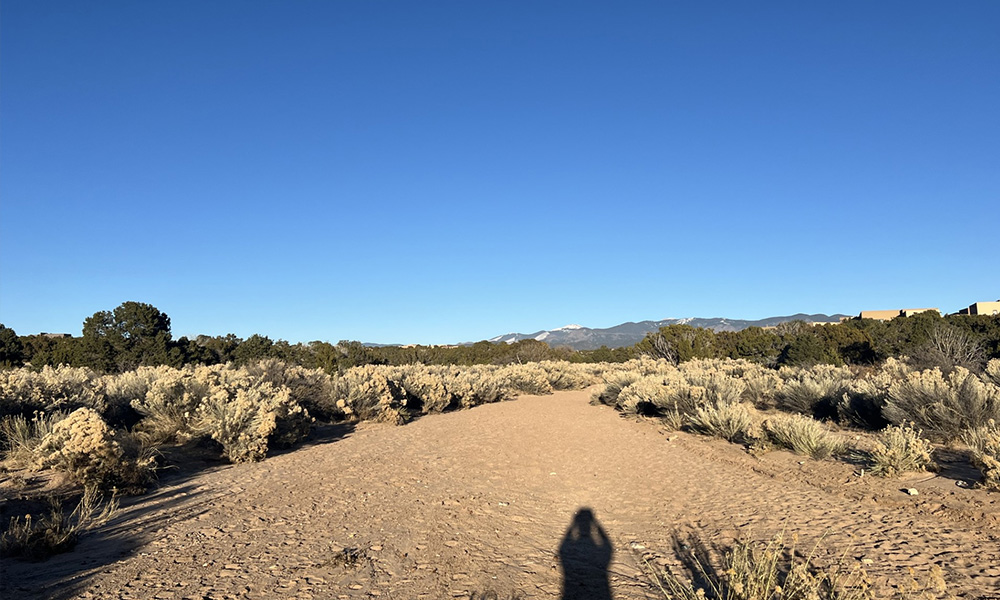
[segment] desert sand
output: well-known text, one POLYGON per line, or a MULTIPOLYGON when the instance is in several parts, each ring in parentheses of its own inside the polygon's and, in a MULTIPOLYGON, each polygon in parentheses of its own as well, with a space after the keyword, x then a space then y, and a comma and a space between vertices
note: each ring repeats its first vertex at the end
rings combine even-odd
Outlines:
POLYGON ((159 487, 144 496, 123 502, 120 514, 102 529, 87 535, 74 551, 39 563, 4 560, 3 598, 399 598, 608 598, 657 598, 643 566, 680 565, 673 549, 677 539, 724 546, 741 533, 763 540, 782 530, 807 551, 820 542, 820 560, 832 560, 827 554, 846 553, 850 560, 866 559, 868 572, 879 582, 940 565, 953 593, 968 598, 996 597, 1000 588, 1000 495, 966 487, 976 474, 945 463, 943 471, 894 481, 859 475, 859 466, 841 462, 817 462, 780 451, 754 458, 735 444, 661 429, 655 422, 624 419, 610 408, 589 405, 589 390, 520 399, 424 418, 400 427, 371 424, 323 427, 306 446, 249 465, 208 464, 198 470, 162 473, 159 487), (902 489, 915 488, 920 495, 909 496, 902 489))

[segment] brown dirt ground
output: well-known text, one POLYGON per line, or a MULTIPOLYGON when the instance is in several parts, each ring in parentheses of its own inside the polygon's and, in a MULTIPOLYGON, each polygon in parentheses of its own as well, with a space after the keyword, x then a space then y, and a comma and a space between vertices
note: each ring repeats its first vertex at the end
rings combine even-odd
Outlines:
POLYGON ((589 390, 520 399, 421 419, 402 427, 363 425, 354 430, 327 427, 312 444, 253 465, 214 465, 190 474, 164 474, 159 489, 123 504, 121 514, 106 527, 85 537, 75 551, 38 563, 4 560, 2 598, 339 598, 467 598, 472 597, 607 598, 606 585, 617 599, 658 597, 642 566, 677 565, 674 540, 722 547, 742 533, 761 540, 781 531, 799 538, 799 548, 820 547, 871 561, 868 570, 877 581, 898 580, 911 568, 919 574, 939 564, 954 593, 969 598, 995 597, 1000 589, 1000 495, 962 487, 969 475, 957 467, 903 481, 858 476, 859 467, 841 462, 817 462, 779 451, 755 458, 736 445, 661 429, 655 423, 624 419, 610 408, 589 406, 589 390), (591 543, 577 563, 558 552, 575 514, 590 507, 615 551, 606 573, 600 572, 601 548, 591 543), (575 572, 573 564, 592 567, 592 577, 575 575, 563 592, 564 572, 575 572), (920 490, 916 497, 901 492, 905 486, 920 490))

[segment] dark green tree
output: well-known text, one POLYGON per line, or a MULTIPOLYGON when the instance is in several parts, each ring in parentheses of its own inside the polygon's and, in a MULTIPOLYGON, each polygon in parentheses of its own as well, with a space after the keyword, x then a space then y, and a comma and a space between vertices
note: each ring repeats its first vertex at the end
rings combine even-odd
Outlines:
POLYGON ((337 359, 338 368, 342 369, 369 364, 387 364, 385 358, 381 357, 376 349, 367 347, 358 341, 352 341, 342 340, 337 343, 336 348, 341 356, 337 359))
POLYGON ((766 330, 760 327, 749 327, 737 332, 720 332, 716 334, 716 343, 719 356, 725 356, 736 359, 741 358, 768 365, 775 364, 782 348, 780 336, 773 330, 766 330))
POLYGON ((820 363, 829 363, 838 364, 836 352, 825 344, 821 337, 810 332, 803 332, 793 337, 782 351, 778 359, 778 365, 810 366, 820 363))
POLYGON ((272 351, 274 343, 270 338, 258 334, 254 334, 239 344, 233 353, 233 359, 236 364, 242 365, 273 356, 272 351))
POLYGON ((717 356, 713 331, 688 325, 669 325, 661 328, 658 332, 649 335, 636 345, 638 352, 656 358, 663 358, 675 364, 698 358, 713 358, 717 356))
POLYGON ((0 323, 0 368, 9 368, 23 366, 25 358, 24 346, 14 330, 0 323))
POLYGON ((195 343, 203 349, 195 353, 199 356, 204 364, 222 364, 234 361, 236 350, 243 340, 234 334, 230 333, 224 336, 214 336, 200 335, 195 338, 195 343))
POLYGON ((169 317, 152 305, 130 301, 122 304, 112 311, 99 311, 84 321, 82 342, 85 363, 98 370, 123 372, 145 365, 170 364, 171 335, 169 317))

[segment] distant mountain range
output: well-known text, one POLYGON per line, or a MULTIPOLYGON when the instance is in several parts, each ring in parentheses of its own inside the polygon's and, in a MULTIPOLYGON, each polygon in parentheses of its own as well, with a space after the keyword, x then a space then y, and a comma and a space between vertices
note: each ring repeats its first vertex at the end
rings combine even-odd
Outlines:
POLYGON ((785 322, 798 320, 820 323, 836 323, 848 315, 800 314, 774 317, 758 320, 745 320, 721 318, 694 318, 668 319, 657 321, 628 322, 610 328, 594 329, 576 325, 570 325, 550 330, 544 330, 529 334, 510 333, 492 338, 488 341, 496 343, 511 343, 528 339, 543 341, 553 347, 565 346, 577 350, 590 350, 606 346, 610 348, 629 346, 636 344, 644 338, 646 334, 657 331, 664 326, 676 324, 684 324, 720 331, 738 331, 752 326, 769 327, 785 322))

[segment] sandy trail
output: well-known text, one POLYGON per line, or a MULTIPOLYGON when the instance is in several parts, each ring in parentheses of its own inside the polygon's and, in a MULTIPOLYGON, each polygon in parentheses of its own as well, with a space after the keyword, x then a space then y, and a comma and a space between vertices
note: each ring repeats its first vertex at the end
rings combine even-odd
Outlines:
POLYGON ((850 464, 807 461, 781 452, 754 459, 737 446, 684 434, 664 434, 655 424, 625 420, 611 409, 588 405, 588 391, 532 397, 424 418, 402 427, 366 425, 333 442, 311 445, 252 465, 228 466, 170 482, 128 506, 104 532, 85 538, 76 551, 36 565, 5 560, 4 597, 157 598, 465 598, 491 591, 530 598, 601 597, 600 587, 609 585, 614 599, 658 597, 639 567, 643 554, 649 561, 676 564, 671 548, 676 532, 723 544, 748 527, 760 539, 783 529, 800 537, 804 548, 823 535, 823 546, 873 560, 868 570, 880 581, 912 567, 920 572, 939 564, 957 594, 980 599, 1000 591, 1000 543, 996 494, 964 489, 943 477, 905 483, 857 478, 850 464), (568 528, 582 508, 590 508, 615 549, 607 573, 597 566, 600 553, 588 545, 579 561, 558 553, 568 528), (562 591, 564 562, 572 576, 567 594, 562 591), (910 498, 898 489, 913 486, 922 494, 910 498))

